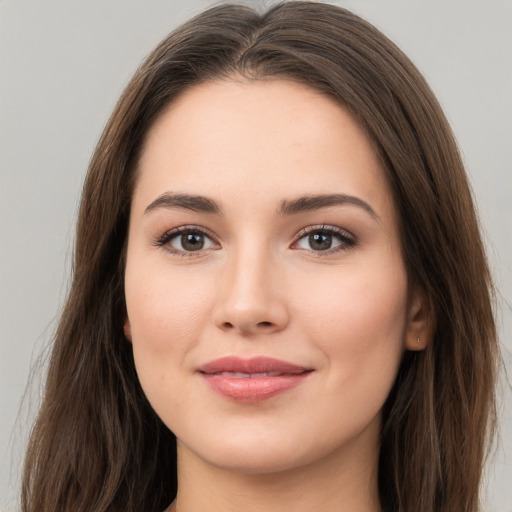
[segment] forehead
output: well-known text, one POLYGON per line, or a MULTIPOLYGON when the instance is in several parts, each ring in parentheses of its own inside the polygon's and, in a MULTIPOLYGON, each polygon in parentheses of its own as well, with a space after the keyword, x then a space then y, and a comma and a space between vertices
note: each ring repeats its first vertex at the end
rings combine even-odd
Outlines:
POLYGON ((328 97, 300 84, 282 80, 249 82, 221 81, 204 83, 191 88, 176 99, 158 119, 150 130, 139 163, 139 174, 134 200, 143 196, 146 206, 157 195, 167 191, 192 193, 216 197, 221 202, 232 202, 242 194, 262 206, 287 197, 310 194, 342 193, 356 195, 372 203, 377 210, 392 209, 389 190, 380 162, 368 138, 346 109, 328 97))

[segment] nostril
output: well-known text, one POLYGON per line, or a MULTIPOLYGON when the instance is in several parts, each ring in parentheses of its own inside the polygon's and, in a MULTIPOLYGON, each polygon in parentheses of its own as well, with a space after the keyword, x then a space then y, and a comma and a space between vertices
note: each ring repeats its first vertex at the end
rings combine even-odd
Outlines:
POLYGON ((259 322, 258 325, 264 327, 271 327, 272 325, 272 323, 267 321, 262 321, 264 322, 259 322))
POLYGON ((235 326, 231 323, 229 322, 225 322, 221 325, 226 329, 231 329, 235 326))

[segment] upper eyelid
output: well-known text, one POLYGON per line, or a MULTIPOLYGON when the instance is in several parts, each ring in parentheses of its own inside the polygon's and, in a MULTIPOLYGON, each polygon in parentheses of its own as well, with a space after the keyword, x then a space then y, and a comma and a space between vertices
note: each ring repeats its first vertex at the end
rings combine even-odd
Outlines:
MULTIPOLYGON (((158 247, 163 247, 169 244, 170 241, 181 234, 188 232, 198 232, 204 235, 212 241, 215 245, 220 245, 218 241, 216 236, 211 231, 206 228, 200 226, 192 225, 183 225, 167 230, 163 233, 155 237, 152 244, 158 247)), ((174 252, 180 252, 182 251, 175 250, 173 249, 174 252)), ((196 251, 200 252, 201 250, 196 251)), ((192 254, 192 251, 189 252, 192 254)))
MULTIPOLYGON (((155 245, 164 245, 176 236, 182 233, 189 232, 199 232, 211 239, 216 244, 220 245, 219 238, 210 229, 197 225, 183 225, 167 230, 160 236, 156 237, 155 241, 155 245)), ((345 229, 340 227, 327 224, 319 224, 315 225, 307 226, 299 230, 291 243, 291 247, 306 236, 316 231, 324 231, 347 238, 355 242, 356 238, 354 235, 345 229)))
POLYGON ((163 233, 162 238, 166 236, 175 236, 182 233, 187 232, 199 232, 205 235, 214 240, 217 238, 214 233, 207 229, 201 226, 193 225, 185 225, 181 226, 167 230, 163 233))
POLYGON ((302 229, 296 236, 290 247, 292 249, 301 250, 305 250, 309 253, 313 254, 317 257, 327 257, 356 246, 358 245, 358 239, 350 232, 337 226, 329 225, 325 225, 308 226, 302 229), (314 251, 313 249, 307 250, 296 246, 304 239, 311 234, 317 232, 323 232, 339 237, 341 240, 341 245, 322 251, 314 251))
POLYGON ((318 225, 308 226, 302 229, 298 232, 296 236, 296 240, 299 240, 305 236, 313 232, 318 231, 324 231, 335 234, 342 235, 346 235, 346 237, 351 239, 355 239, 354 235, 345 229, 335 226, 325 224, 323 225, 318 225))

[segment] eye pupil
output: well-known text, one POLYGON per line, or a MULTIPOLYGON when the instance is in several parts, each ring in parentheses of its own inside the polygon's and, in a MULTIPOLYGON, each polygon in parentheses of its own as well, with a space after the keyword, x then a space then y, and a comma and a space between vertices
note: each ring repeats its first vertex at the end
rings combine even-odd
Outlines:
POLYGON ((332 235, 325 233, 315 233, 309 235, 309 241, 310 247, 314 250, 322 251, 331 248, 332 242, 332 235))
POLYGON ((191 251, 196 251, 202 249, 205 243, 203 234, 197 233, 189 233, 181 235, 181 243, 184 250, 191 251))

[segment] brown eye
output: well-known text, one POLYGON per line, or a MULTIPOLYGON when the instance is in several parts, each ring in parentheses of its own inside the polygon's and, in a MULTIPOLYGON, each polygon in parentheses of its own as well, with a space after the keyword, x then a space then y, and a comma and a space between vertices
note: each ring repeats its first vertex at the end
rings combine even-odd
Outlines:
POLYGON ((211 238, 201 231, 195 230, 180 230, 179 232, 171 233, 167 236, 162 245, 166 245, 172 252, 180 253, 187 252, 194 252, 214 248, 215 245, 211 238))
POLYGON ((181 246, 184 250, 191 251, 199 250, 203 248, 205 244, 205 238, 203 234, 197 233, 190 233, 188 234, 184 234, 179 237, 181 246))
POLYGON ((316 227, 306 228, 303 232, 304 233, 294 245, 294 248, 317 252, 334 252, 352 247, 356 244, 355 240, 352 235, 340 228, 333 226, 316 227))
POLYGON ((324 233, 315 233, 308 236, 308 241, 310 248, 317 251, 321 251, 329 249, 332 247, 333 239, 332 235, 324 233))

